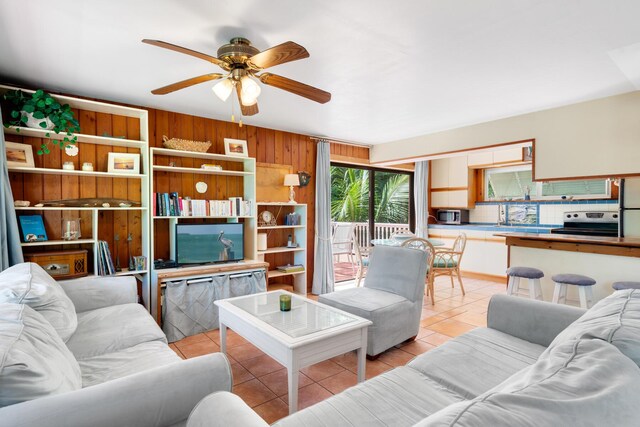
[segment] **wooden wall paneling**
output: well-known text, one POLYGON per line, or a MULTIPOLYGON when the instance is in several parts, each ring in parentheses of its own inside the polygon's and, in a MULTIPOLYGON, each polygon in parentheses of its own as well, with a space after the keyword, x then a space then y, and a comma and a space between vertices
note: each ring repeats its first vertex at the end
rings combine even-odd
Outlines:
MULTIPOLYGON (((128 227, 128 232, 133 234, 133 239, 130 246, 131 253, 128 256, 137 256, 142 255, 142 212, 138 210, 127 211, 128 227)), ((127 179, 127 187, 128 199, 133 201, 140 202, 142 181, 139 179, 127 179)), ((135 118, 127 117, 126 122, 126 135, 128 139, 136 140, 140 140, 140 124, 139 119, 135 118)), ((127 152, 140 154, 140 149, 128 148, 127 152)), ((140 172, 146 172, 141 164, 140 172)))
MULTIPOLYGON (((114 211, 113 215, 114 219, 114 238, 116 233, 120 238, 119 251, 119 257, 121 260, 121 267, 124 268, 128 267, 128 262, 130 254, 127 243, 127 239, 129 231, 128 222, 128 216, 127 212, 119 211, 114 211)), ((116 116, 112 116, 112 129, 114 137, 126 137, 127 133, 127 122, 126 117, 116 116)), ((128 199, 128 193, 127 178, 113 178, 113 197, 117 198, 128 199)), ((128 150, 123 147, 110 147, 111 152, 125 152, 128 150)), ((109 248, 113 249, 112 243, 109 248)))
MULTIPOLYGON (((100 211, 98 215, 99 233, 99 238, 108 242, 113 259, 116 266, 116 255, 114 235, 114 211, 100 211)), ((113 135, 112 130, 112 118, 110 114, 102 113, 96 113, 95 120, 95 129, 96 135, 113 135)), ((95 155, 94 170, 99 171, 107 171, 108 165, 108 153, 111 151, 111 147, 103 145, 95 145, 95 155)), ((97 197, 113 198, 113 178, 97 178, 97 197)), ((121 266, 126 265, 121 249, 124 247, 121 240, 118 250, 118 256, 121 266)))

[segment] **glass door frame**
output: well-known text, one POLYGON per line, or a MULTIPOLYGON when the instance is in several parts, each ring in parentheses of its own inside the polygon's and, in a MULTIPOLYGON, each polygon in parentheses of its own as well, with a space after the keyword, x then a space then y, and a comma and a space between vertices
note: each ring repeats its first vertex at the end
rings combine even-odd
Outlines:
POLYGON ((364 165, 353 164, 331 161, 330 166, 365 170, 369 171, 369 216, 368 220, 369 224, 369 240, 374 239, 375 223, 375 219, 373 214, 375 211, 375 172, 395 173, 409 175, 409 216, 408 220, 409 224, 409 228, 412 233, 415 233, 415 214, 414 191, 414 171, 397 169, 378 168, 364 165))

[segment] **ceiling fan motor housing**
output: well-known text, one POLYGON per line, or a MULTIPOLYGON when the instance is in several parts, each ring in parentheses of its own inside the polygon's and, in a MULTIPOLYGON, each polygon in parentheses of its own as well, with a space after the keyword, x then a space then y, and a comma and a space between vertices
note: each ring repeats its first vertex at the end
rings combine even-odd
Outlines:
POLYGON ((230 40, 230 43, 222 46, 217 50, 218 59, 222 60, 232 65, 235 64, 243 64, 251 57, 260 52, 258 49, 251 45, 251 42, 247 39, 240 37, 235 37, 230 40))

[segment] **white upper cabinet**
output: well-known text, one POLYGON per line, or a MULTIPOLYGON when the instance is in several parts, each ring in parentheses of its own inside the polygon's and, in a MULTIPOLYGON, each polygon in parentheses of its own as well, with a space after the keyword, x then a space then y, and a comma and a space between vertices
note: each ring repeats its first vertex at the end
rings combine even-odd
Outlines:
POLYGON ((431 161, 431 188, 445 188, 449 187, 449 164, 448 159, 439 159, 431 161))
POLYGON ((472 153, 468 155, 468 167, 474 167, 491 166, 493 163, 493 152, 480 152, 478 153, 472 153))
POLYGON ((460 156, 458 157, 454 157, 448 158, 449 163, 448 176, 448 187, 463 188, 467 188, 469 185, 468 179, 469 173, 467 162, 467 156, 460 156))
POLYGON ((516 147, 514 148, 499 150, 493 152, 493 163, 498 165, 500 164, 518 162, 523 162, 523 147, 516 147))

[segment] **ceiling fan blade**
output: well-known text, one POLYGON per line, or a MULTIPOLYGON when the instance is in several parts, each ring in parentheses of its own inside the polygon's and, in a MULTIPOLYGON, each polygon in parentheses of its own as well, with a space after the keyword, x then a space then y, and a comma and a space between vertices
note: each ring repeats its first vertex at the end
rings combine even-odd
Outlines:
POLYGON ((215 57, 202 53, 186 48, 158 40, 144 39, 143 38, 142 42, 148 44, 159 47, 174 51, 196 57, 204 60, 219 66, 228 71, 228 64, 225 62, 215 57))
POLYGON ((236 84, 236 91, 241 110, 243 116, 252 116, 259 113, 257 101, 255 104, 249 106, 243 105, 241 97, 242 84, 239 80, 236 84))
POLYGON ((153 95, 163 95, 182 89, 205 82, 218 79, 225 77, 225 74, 215 73, 211 73, 177 82, 151 91, 153 95))
POLYGON ((293 80, 285 77, 268 73, 264 73, 258 76, 261 82, 267 85, 273 86, 278 88, 323 104, 331 100, 331 95, 330 93, 314 87, 293 80))
POLYGON ((281 64, 309 57, 308 51, 303 47, 291 41, 289 41, 268 49, 257 54, 251 57, 248 61, 250 65, 259 69, 263 69, 275 66, 281 64))

